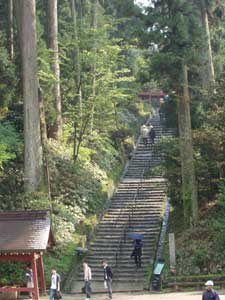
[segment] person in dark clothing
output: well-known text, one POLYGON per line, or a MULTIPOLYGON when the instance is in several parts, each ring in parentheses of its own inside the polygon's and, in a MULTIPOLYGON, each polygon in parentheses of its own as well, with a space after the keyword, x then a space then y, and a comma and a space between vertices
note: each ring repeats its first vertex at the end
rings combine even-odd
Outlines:
POLYGON ((132 253, 131 256, 132 257, 134 257, 134 260, 137 268, 139 267, 140 269, 141 265, 141 261, 142 251, 143 244, 142 240, 137 239, 132 243, 134 244, 134 248, 132 253))
POLYGON ((159 114, 161 124, 163 120, 163 113, 162 108, 159 108, 158 112, 159 114))
POLYGON ((155 131, 153 126, 151 124, 149 134, 150 142, 153 143, 154 143, 154 142, 156 135, 155 131))
POLYGON ((218 293, 214 290, 213 289, 213 281, 210 280, 205 283, 206 289, 206 290, 204 293, 203 291, 202 300, 220 300, 218 293))
POLYGON ((111 269, 108 265, 106 261, 104 260, 103 259, 102 264, 104 271, 104 284, 105 286, 108 290, 109 300, 113 299, 112 298, 112 279, 113 275, 111 269))

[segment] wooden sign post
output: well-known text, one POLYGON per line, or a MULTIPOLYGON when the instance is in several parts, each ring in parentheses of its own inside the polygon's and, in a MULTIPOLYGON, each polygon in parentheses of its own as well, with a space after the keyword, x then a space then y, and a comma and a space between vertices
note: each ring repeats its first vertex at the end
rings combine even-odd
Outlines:
POLYGON ((170 267, 171 267, 175 268, 176 264, 176 257, 175 242, 175 237, 174 233, 169 233, 169 245, 170 261, 170 267))

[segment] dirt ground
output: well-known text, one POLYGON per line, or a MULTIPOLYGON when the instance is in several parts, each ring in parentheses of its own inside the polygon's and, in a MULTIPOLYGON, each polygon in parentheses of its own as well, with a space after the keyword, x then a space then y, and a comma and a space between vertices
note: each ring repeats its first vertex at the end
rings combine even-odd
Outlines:
MULTIPOLYGON (((180 293, 169 293, 151 294, 147 293, 143 294, 130 293, 114 293, 113 296, 113 300, 201 300, 201 292, 188 292, 184 293, 182 292, 180 293)), ((63 295, 63 299, 61 300, 85 300, 85 295, 63 295)), ((107 294, 94 294, 91 299, 94 300, 106 300, 107 298, 107 294)), ((225 291, 220 291, 219 294, 220 296, 220 300, 225 300, 225 291)), ((48 298, 43 298, 40 300, 48 300, 48 298)))

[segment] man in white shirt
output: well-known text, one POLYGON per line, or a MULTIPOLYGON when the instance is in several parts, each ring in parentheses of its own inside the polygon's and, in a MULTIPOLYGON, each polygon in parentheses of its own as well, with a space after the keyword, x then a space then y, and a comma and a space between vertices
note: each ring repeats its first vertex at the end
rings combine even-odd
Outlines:
POLYGON ((54 298, 55 292, 60 290, 60 278, 59 273, 58 275, 56 269, 53 268, 51 271, 51 278, 50 289, 50 293, 49 300, 54 300, 54 298))
POLYGON ((88 265, 87 259, 86 261, 84 258, 83 263, 84 279, 85 288, 86 298, 85 300, 90 300, 91 296, 91 284, 92 276, 91 269, 88 265))

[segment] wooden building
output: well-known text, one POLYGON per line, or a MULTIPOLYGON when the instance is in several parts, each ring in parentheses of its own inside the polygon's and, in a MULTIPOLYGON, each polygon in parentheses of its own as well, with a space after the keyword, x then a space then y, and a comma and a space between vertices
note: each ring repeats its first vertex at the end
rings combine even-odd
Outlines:
POLYGON ((33 300, 39 300, 39 289, 38 278, 39 276, 42 293, 46 293, 46 289, 44 273, 43 258, 43 253, 48 249, 53 246, 54 242, 51 224, 50 211, 12 211, 8 212, 0 212, 0 263, 5 261, 14 262, 24 262, 32 267, 34 288, 20 287, 0 287, 0 293, 15 292, 33 292, 33 300))
POLYGON ((139 93, 138 96, 141 100, 148 102, 155 106, 159 106, 160 104, 160 99, 163 98, 164 98, 165 94, 163 91, 143 91, 139 93))

